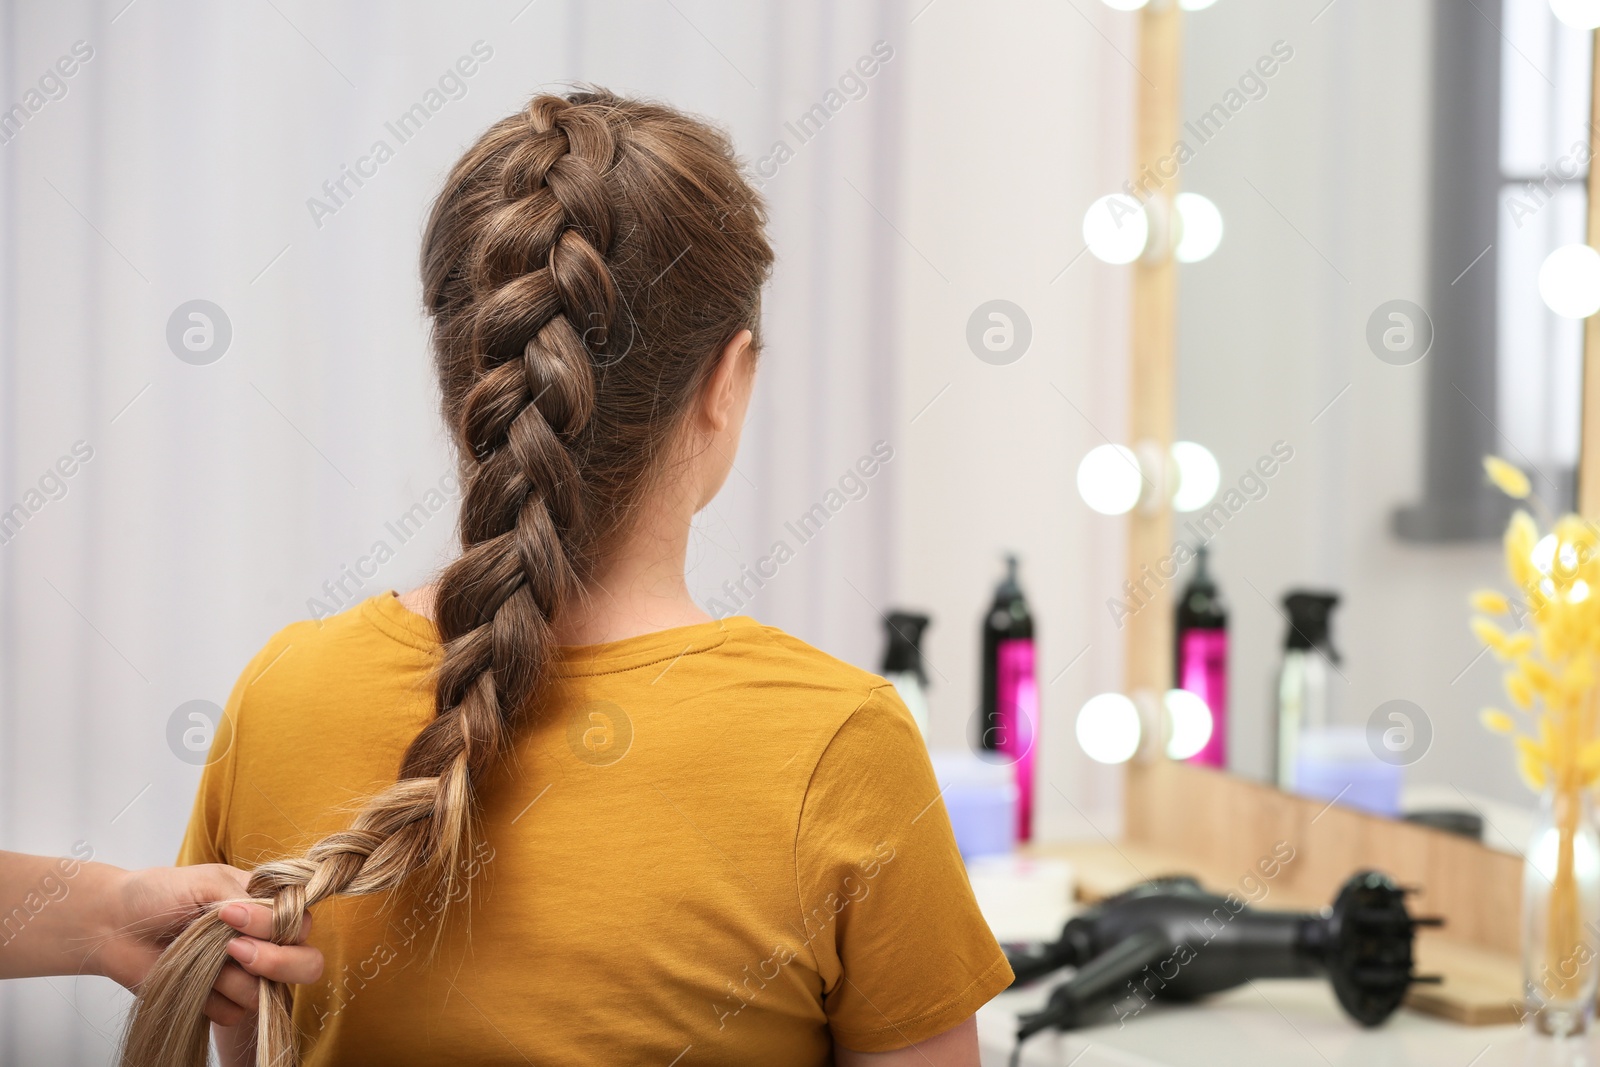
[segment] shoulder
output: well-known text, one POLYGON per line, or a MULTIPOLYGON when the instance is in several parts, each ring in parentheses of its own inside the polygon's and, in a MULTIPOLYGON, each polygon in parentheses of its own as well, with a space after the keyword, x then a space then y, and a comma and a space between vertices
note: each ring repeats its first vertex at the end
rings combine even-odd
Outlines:
POLYGON ((907 789, 920 794, 925 783, 932 778, 931 762, 923 735, 893 685, 886 682, 868 692, 859 704, 839 724, 817 762, 810 787, 813 792, 835 779, 848 784, 860 775, 871 773, 879 789, 907 789))
POLYGON ((241 674, 234 695, 234 712, 246 723, 271 719, 274 725, 292 725, 295 721, 328 722, 322 713, 352 706, 377 683, 399 681, 411 683, 426 676, 437 657, 424 640, 395 630, 394 623, 384 617, 373 598, 330 617, 294 622, 273 634, 241 674))
POLYGON ((725 646, 728 652, 748 660, 751 666, 760 670, 765 684, 780 686, 792 685, 801 687, 811 693, 835 692, 847 698, 853 695, 863 701, 872 691, 890 684, 882 677, 837 658, 779 628, 745 620, 749 624, 735 631, 735 638, 725 646))
POLYGON ((763 732, 783 737, 785 743, 798 743, 803 734, 809 753, 808 766, 820 773, 861 767, 861 760, 898 764, 924 750, 921 733, 892 684, 879 675, 850 664, 778 628, 743 618, 720 650, 722 663, 734 662, 736 676, 756 698, 747 713, 760 714, 763 732))
POLYGON ((283 627, 273 634, 251 660, 240 679, 253 697, 279 688, 284 681, 316 669, 361 643, 362 631, 371 627, 361 619, 362 607, 358 605, 342 613, 323 619, 297 621, 283 627))
POLYGON ((908 750, 920 753, 925 747, 921 733, 893 685, 881 676, 845 662, 776 627, 756 625, 748 640, 764 671, 764 684, 798 693, 815 706, 823 702, 831 709, 831 734, 827 744, 830 763, 847 763, 856 757, 898 759, 908 750))

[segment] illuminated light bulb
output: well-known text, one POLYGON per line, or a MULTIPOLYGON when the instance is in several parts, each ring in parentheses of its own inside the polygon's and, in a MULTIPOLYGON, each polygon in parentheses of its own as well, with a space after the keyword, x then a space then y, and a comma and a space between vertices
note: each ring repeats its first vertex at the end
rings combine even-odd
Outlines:
POLYGON ((1110 692, 1097 695, 1083 705, 1076 720, 1075 733, 1081 748, 1092 759, 1103 764, 1120 764, 1128 761, 1138 749, 1143 734, 1138 711, 1132 700, 1121 693, 1110 692))
POLYGON ((1579 579, 1572 584, 1567 594, 1568 603, 1580 603, 1588 599, 1590 592, 1590 588, 1586 581, 1579 579))
POLYGON ((1191 263, 1203 260, 1215 252, 1223 237, 1223 218, 1215 203, 1200 194, 1186 192, 1177 194, 1175 204, 1179 222, 1180 238, 1174 252, 1174 258, 1181 263, 1191 263))
POLYGON ((1550 0, 1551 9, 1557 18, 1567 25, 1579 30, 1591 30, 1600 27, 1600 0, 1550 0))
POLYGON ((1203 446, 1190 441, 1178 441, 1172 445, 1172 458, 1177 471, 1177 487, 1172 500, 1174 509, 1180 512, 1197 511, 1211 502, 1220 486, 1220 467, 1211 452, 1203 446))
POLYGON ((1203 750, 1211 738, 1214 727, 1213 715, 1205 700, 1197 694, 1183 689, 1172 689, 1165 694, 1163 702, 1171 727, 1171 733, 1167 745, 1167 755, 1174 760, 1186 760, 1203 750))
POLYGON ((1590 246, 1578 244, 1558 248, 1547 257, 1539 271, 1538 285, 1541 296, 1553 312, 1567 318, 1584 319, 1600 311, 1600 253, 1590 246))
POLYGON ((1103 261, 1112 264, 1130 264, 1143 253, 1149 239, 1150 224, 1143 207, 1133 198, 1125 194, 1113 193, 1096 200, 1085 213, 1082 229, 1083 238, 1090 252, 1103 261))
POLYGON ((1106 515, 1118 515, 1126 513, 1138 503, 1142 487, 1142 476, 1138 461, 1132 450, 1122 445, 1105 444, 1092 449, 1080 463, 1077 473, 1077 486, 1080 496, 1091 509, 1106 515))
POLYGON ((1535 568, 1542 574, 1549 575, 1552 569, 1558 544, 1556 535, 1548 534, 1535 545, 1530 554, 1530 560, 1535 568))

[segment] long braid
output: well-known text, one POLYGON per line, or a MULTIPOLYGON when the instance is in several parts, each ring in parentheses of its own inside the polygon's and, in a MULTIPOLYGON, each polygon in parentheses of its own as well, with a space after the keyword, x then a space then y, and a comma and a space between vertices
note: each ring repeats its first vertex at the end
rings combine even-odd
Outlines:
POLYGON ((590 355, 573 321, 611 323, 618 302, 606 260, 615 224, 603 176, 614 160, 615 143, 604 121, 557 97, 540 97, 528 109, 526 132, 517 136, 500 175, 505 206, 499 209, 471 257, 468 278, 473 291, 467 334, 478 368, 455 428, 459 450, 475 464, 466 483, 459 524, 462 555, 446 569, 439 585, 436 614, 444 651, 435 693, 439 715, 412 743, 401 765, 401 778, 440 777, 432 851, 451 880, 470 836, 471 784, 497 763, 514 717, 529 704, 544 675, 552 646, 550 622, 582 583, 562 542, 583 524, 581 475, 565 443, 586 426, 593 407, 595 387, 590 355))
MULTIPOLYGON (((459 899, 477 813, 473 787, 500 763, 521 716, 537 704, 554 653, 553 621, 579 594, 652 473, 646 458, 660 454, 721 345, 740 328, 754 328, 760 289, 772 262, 760 202, 739 177, 726 142, 712 130, 667 108, 596 93, 536 97, 524 112, 495 124, 455 166, 436 204, 424 242, 424 290, 434 329, 446 418, 454 433, 466 483, 458 526, 462 552, 439 579, 435 614, 443 648, 436 681, 434 717, 407 748, 395 783, 368 800, 347 829, 325 837, 299 856, 264 863, 252 873, 247 894, 274 907, 274 942, 294 939, 304 910, 332 896, 390 892, 421 872, 446 901, 459 899), (687 258, 683 279, 654 293, 649 308, 632 308, 654 281, 687 258)), ((148 975, 128 1025, 121 1062, 126 1067, 205 1067, 209 1034, 201 1009, 236 933, 212 909, 180 934, 148 975)), ((288 988, 262 979, 256 1056, 259 1067, 281 1067, 299 1062, 288 988)))

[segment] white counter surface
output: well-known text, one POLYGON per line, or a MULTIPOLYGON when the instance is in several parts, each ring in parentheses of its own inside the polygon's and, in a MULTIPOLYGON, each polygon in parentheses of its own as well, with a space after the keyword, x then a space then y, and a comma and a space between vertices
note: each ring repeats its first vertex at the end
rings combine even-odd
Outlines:
MULTIPOLYGON (((1595 1033, 1560 1045, 1536 1034, 1531 1026, 1467 1027, 1402 1010, 1380 1028, 1368 1031, 1351 1022, 1341 1011, 1327 983, 1319 980, 1278 980, 1253 983, 1195 1005, 1152 1006, 1120 1028, 1113 1024, 1064 1034, 1049 1032, 1037 1035, 1025 1045, 1022 1067, 1469 1067, 1593 1067, 1600 1064, 1600 1036, 1595 1033)), ((1012 1049, 1016 1014, 1042 1006, 1051 984, 1003 994, 980 1011, 978 1016, 983 1067, 1005 1067, 1012 1049)))

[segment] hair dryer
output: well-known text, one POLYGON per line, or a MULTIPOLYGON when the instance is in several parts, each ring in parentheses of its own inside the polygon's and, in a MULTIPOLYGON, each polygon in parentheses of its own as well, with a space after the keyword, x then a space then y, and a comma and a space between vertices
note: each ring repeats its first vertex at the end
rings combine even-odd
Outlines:
POLYGON ((1102 902, 1069 920, 1057 941, 1007 952, 1019 986, 1067 966, 1077 971, 1053 990, 1045 1008, 1019 1018, 1018 1044, 1046 1028, 1068 1029, 1083 1025, 1114 1004, 1138 997, 1139 1009, 1150 1000, 1191 1001, 1257 979, 1327 976, 1344 1011, 1366 1027, 1381 1024, 1400 1004, 1412 982, 1438 982, 1439 978, 1413 975, 1413 938, 1416 927, 1442 925, 1442 919, 1411 918, 1404 903, 1407 892, 1382 873, 1364 870, 1346 881, 1331 907, 1317 914, 1255 910, 1237 897, 1223 897, 1205 891, 1190 877, 1167 877, 1144 883, 1102 902))

